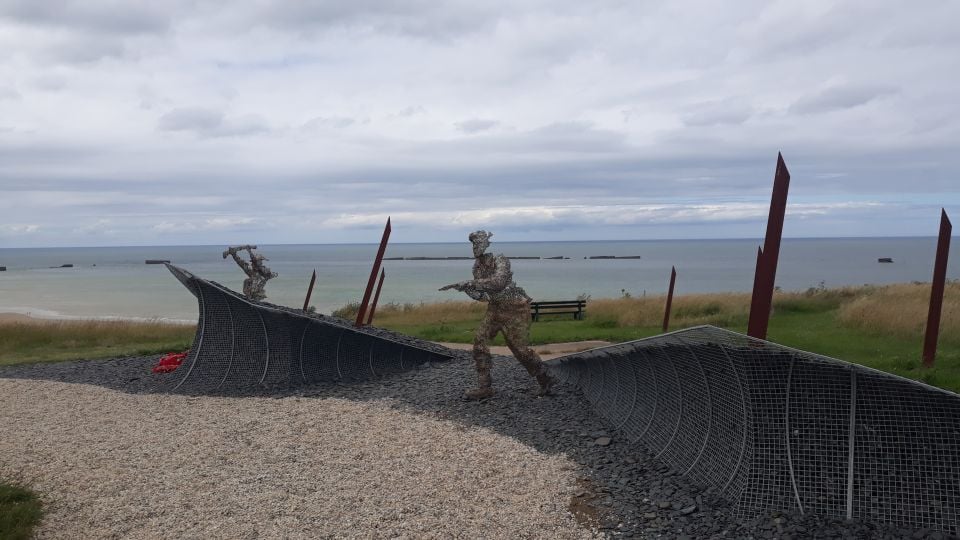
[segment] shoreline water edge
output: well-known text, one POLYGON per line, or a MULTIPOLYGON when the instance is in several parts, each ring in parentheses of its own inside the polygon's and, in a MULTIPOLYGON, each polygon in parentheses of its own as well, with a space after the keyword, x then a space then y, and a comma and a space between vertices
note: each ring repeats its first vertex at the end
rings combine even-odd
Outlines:
MULTIPOLYGON (((0 264, 8 268, 0 274, 0 313, 17 313, 45 319, 88 319, 196 322, 197 312, 194 298, 159 264, 146 264, 146 260, 168 260, 204 278, 241 291, 244 276, 232 262, 221 259, 222 246, 87 248, 0 248, 0 264)), ((603 298, 654 296, 666 293, 671 266, 678 269, 677 294, 748 292, 752 288, 757 240, 684 240, 678 241, 554 242, 494 242, 490 250, 510 257, 516 280, 535 300, 570 300, 578 297, 603 298)), ((832 287, 871 284, 877 285, 931 280, 936 238, 858 238, 850 239, 784 239, 776 285, 789 292, 821 286, 832 287), (894 263, 878 263, 883 257, 894 263)), ((360 300, 375 252, 375 245, 260 245, 279 277, 270 281, 267 290, 268 302, 301 307, 312 270, 317 270, 317 280, 311 303, 324 314, 360 300)), ((469 244, 390 244, 383 265, 386 275, 381 304, 430 303, 454 299, 449 294, 436 291, 440 285, 461 280, 470 273, 469 244)), ((947 278, 960 278, 960 258, 951 259, 947 278)))

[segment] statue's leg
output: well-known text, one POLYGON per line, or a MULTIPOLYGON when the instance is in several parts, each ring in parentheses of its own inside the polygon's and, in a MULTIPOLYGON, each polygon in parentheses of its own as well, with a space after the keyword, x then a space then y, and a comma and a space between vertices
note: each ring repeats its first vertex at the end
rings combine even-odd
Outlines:
POLYGON ((478 378, 478 388, 467 392, 464 396, 470 399, 484 399, 493 395, 491 371, 492 365, 492 359, 489 349, 489 344, 500 329, 492 313, 488 310, 475 333, 473 352, 478 378))
POLYGON ((532 376, 536 379, 540 386, 539 395, 544 395, 548 394, 553 383, 553 379, 547 374, 546 367, 535 350, 529 347, 530 312, 529 305, 525 305, 511 309, 503 314, 503 330, 506 343, 515 357, 528 372, 532 376))

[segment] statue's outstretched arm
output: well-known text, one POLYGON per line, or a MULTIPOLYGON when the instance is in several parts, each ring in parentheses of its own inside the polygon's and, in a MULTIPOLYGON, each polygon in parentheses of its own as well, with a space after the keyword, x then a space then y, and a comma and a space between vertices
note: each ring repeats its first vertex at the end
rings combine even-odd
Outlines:
POLYGON ((253 274, 253 269, 249 262, 244 260, 237 254, 237 250, 235 248, 231 248, 224 252, 224 259, 228 255, 230 255, 242 270, 251 278, 253 274))

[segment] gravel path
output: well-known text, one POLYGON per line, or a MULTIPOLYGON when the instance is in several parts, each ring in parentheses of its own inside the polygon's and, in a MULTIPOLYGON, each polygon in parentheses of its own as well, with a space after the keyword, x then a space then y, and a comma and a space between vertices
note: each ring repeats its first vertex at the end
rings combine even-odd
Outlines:
POLYGON ((476 381, 467 352, 455 360, 371 382, 347 385, 324 384, 248 397, 193 397, 149 394, 151 358, 31 365, 0 369, 0 425, 11 434, 0 441, 0 475, 19 474, 32 481, 54 506, 42 529, 43 536, 220 537, 529 537, 552 538, 589 536, 594 529, 606 536, 652 538, 946 538, 930 531, 907 531, 873 524, 776 513, 743 521, 734 517, 727 503, 694 486, 649 455, 643 447, 620 439, 595 415, 577 390, 562 386, 552 398, 532 398, 533 382, 512 358, 496 357, 494 371, 495 398, 482 403, 463 401, 459 396, 476 381))
POLYGON ((227 538, 352 536, 367 537, 478 537, 484 534, 506 537, 582 538, 590 535, 566 513, 566 502, 576 487, 575 463, 560 455, 545 455, 513 439, 482 428, 471 428, 392 407, 389 401, 358 402, 337 398, 243 398, 131 395, 99 387, 44 381, 0 381, 0 421, 9 435, 0 442, 0 471, 27 479, 50 503, 50 511, 39 532, 43 538, 103 538, 110 537, 227 538))

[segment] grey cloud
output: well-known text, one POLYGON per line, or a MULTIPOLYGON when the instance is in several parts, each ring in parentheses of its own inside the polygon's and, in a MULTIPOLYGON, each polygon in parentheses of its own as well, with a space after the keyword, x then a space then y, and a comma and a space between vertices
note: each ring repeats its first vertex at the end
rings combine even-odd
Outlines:
POLYGON ((409 117, 425 114, 427 110, 422 106, 408 106, 400 110, 395 116, 404 118, 409 117))
POLYGON ((297 0, 277 0, 263 4, 254 14, 254 20, 261 25, 272 25, 304 32, 314 32, 342 28, 355 28, 432 39, 446 39, 490 27, 499 17, 497 7, 486 3, 463 0, 439 3, 426 0, 395 2, 387 0, 356 0, 348 2, 329 1, 323 2, 304 2, 297 0))
POLYGON ((67 80, 64 76, 51 73, 47 73, 36 77, 31 82, 33 87, 42 91, 57 92, 67 88, 67 80))
POLYGON ((691 107, 681 118, 685 125, 692 126, 731 125, 741 124, 752 116, 753 108, 747 104, 730 100, 701 103, 691 107))
POLYGON ((21 98, 21 96, 17 89, 11 86, 0 86, 0 100, 16 100, 21 98))
POLYGON ((896 93, 898 89, 886 85, 853 84, 847 85, 832 86, 818 92, 801 97, 790 107, 790 111, 802 114, 813 114, 851 108, 865 104, 884 96, 896 93))
POLYGON ((356 123, 357 122, 353 118, 347 117, 334 116, 332 117, 316 117, 311 119, 304 123, 303 128, 308 129, 344 129, 356 123))
POLYGON ((476 119, 471 119, 455 123, 457 129, 463 132, 471 134, 486 131, 496 126, 500 123, 496 120, 476 119))
POLYGON ((124 40, 111 36, 104 36, 92 34, 78 34, 58 41, 47 46, 42 53, 44 57, 55 62, 69 64, 83 64, 95 62, 107 58, 120 58, 128 54, 128 50, 124 40))
POLYGON ((170 23, 170 15, 160 10, 159 6, 166 6, 165 2, 156 2, 129 0, 106 1, 102 0, 2 0, 0 4, 0 13, 6 18, 30 25, 63 27, 100 33, 123 34, 156 33, 166 30, 170 23))
POLYGON ((260 117, 251 115, 228 119, 222 111, 204 108, 178 108, 170 111, 160 117, 158 121, 158 129, 162 131, 183 132, 190 132, 202 137, 224 137, 254 135, 268 131, 267 125, 260 117))

